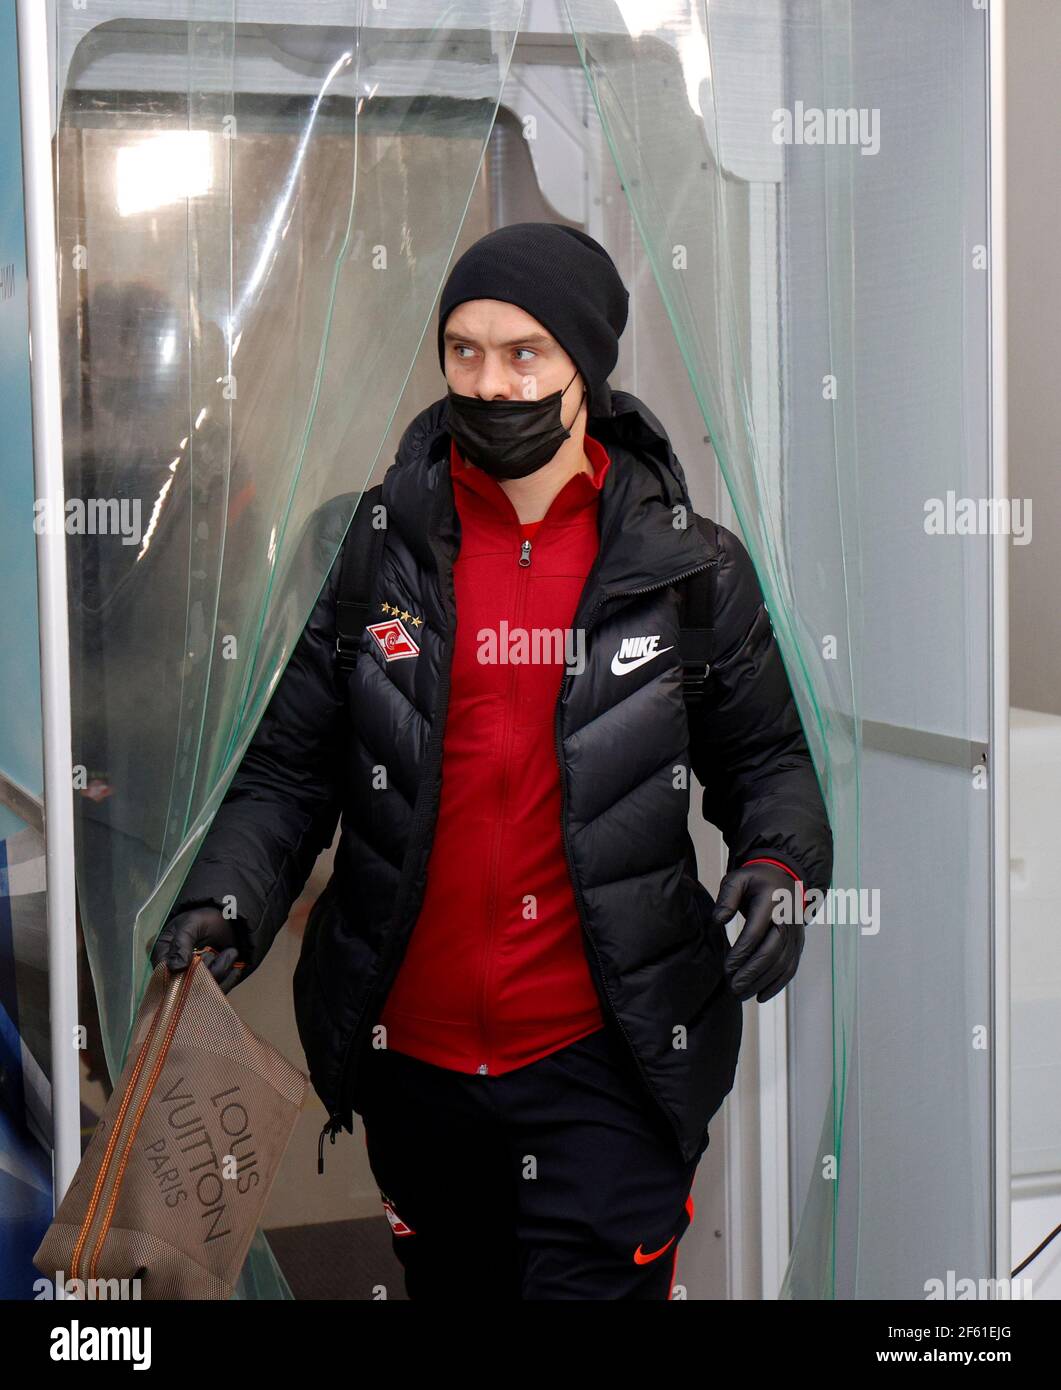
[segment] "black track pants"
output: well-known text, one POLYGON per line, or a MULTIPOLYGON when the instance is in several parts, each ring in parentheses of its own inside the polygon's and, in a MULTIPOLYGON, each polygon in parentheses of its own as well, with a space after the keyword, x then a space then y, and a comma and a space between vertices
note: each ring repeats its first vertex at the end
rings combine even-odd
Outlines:
POLYGON ((384 1048, 367 1053, 359 1102, 371 1168, 381 1193, 410 1299, 479 1302, 542 1299, 670 1299, 679 1242, 693 1217, 690 1187, 708 1138, 692 1161, 683 1162, 667 1120, 646 1091, 625 1041, 608 1026, 531 1064, 499 1076, 458 1073, 384 1048))

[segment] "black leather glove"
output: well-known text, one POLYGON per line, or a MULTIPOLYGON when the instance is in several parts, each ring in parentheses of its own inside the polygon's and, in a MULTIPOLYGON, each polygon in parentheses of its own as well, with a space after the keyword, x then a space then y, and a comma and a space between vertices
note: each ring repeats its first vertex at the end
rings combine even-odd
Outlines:
POLYGON ((800 884, 787 871, 769 863, 751 863, 723 876, 711 921, 723 927, 739 909, 746 923, 724 959, 724 969, 731 991, 743 1001, 755 995, 760 1003, 767 1001, 782 990, 795 973, 805 943, 805 929, 798 911, 800 884), (779 903, 774 896, 778 891, 790 895, 783 925, 772 920, 779 903))
POLYGON ((177 915, 165 923, 152 949, 150 960, 154 967, 163 959, 170 970, 176 972, 186 969, 197 949, 204 950, 203 960, 225 994, 242 979, 245 963, 237 958, 242 954, 234 921, 225 918, 219 908, 207 905, 190 909, 177 915))

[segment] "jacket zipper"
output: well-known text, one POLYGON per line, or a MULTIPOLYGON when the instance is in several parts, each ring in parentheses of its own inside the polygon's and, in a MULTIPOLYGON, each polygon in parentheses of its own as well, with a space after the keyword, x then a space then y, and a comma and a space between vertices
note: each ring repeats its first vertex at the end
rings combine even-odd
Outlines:
MULTIPOLYGON (((490 906, 484 967, 481 973, 478 1008, 482 1054, 488 1059, 490 1055, 491 1030, 488 1024, 487 1011, 488 987, 492 973, 492 948, 497 908, 497 880, 499 865, 501 838, 504 832, 504 811, 508 788, 512 735, 511 724, 505 728, 501 762, 500 822, 495 831, 496 838, 491 865, 490 906)), ((520 574, 514 613, 516 625, 520 625, 526 600, 526 575, 520 574)), ((517 563, 523 570, 529 569, 531 562, 531 540, 523 538, 517 563)), ((477 1066, 476 1075, 489 1075, 488 1060, 483 1060, 477 1066)), ((510 691, 518 679, 518 670, 514 667, 510 675, 510 691)))
MULTIPOLYGON (((611 1012, 650 1094, 674 1131, 681 1149, 682 1136, 678 1125, 671 1113, 660 1100, 623 1024, 608 986, 599 952, 586 924, 586 916, 581 887, 571 859, 567 822, 568 792, 561 733, 561 709, 566 700, 572 677, 568 673, 563 680, 554 715, 554 736, 561 788, 561 823, 562 841, 570 879, 573 887, 583 935, 589 943, 596 961, 599 981, 611 1012)), ((633 597, 673 586, 710 567, 713 562, 709 561, 672 578, 639 588, 609 595, 599 599, 592 612, 585 629, 587 639, 595 624, 598 613, 605 603, 617 598, 633 597)))

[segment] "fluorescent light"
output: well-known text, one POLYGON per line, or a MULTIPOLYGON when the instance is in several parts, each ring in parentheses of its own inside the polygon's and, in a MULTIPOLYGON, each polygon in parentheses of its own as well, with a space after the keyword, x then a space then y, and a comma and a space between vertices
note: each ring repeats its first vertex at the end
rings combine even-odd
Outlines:
POLYGON ((118 211, 121 216, 128 216, 205 194, 211 189, 213 177, 212 142, 210 132, 205 131, 172 131, 118 148, 116 162, 116 190, 118 211))

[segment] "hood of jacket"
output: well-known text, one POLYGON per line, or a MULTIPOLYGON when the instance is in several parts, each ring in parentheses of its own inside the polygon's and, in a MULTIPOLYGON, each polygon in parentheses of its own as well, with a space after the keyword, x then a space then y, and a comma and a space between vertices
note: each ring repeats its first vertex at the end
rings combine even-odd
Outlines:
MULTIPOLYGON (((712 561, 712 551, 696 523, 683 469, 660 422, 644 403, 628 392, 610 391, 611 414, 591 416, 586 431, 606 447, 613 460, 602 486, 599 502, 600 553, 594 570, 600 598, 662 586, 712 561)), ((450 436, 447 420, 447 397, 440 398, 415 416, 401 437, 394 464, 383 483, 389 525, 395 525, 408 545, 424 563, 452 562, 459 548, 459 522, 453 498, 449 462, 450 436)))

